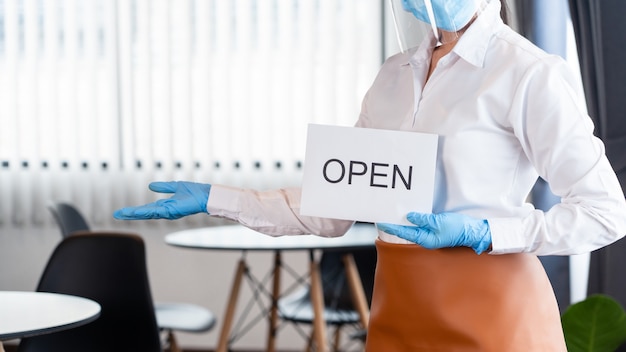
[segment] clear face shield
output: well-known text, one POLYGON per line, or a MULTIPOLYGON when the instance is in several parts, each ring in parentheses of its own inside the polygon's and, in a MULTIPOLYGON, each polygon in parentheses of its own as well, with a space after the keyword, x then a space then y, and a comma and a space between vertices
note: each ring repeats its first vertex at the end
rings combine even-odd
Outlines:
POLYGON ((473 18, 477 16, 488 0, 388 0, 391 8, 392 17, 399 46, 402 53, 417 45, 430 30, 437 40, 437 46, 456 41, 473 18))

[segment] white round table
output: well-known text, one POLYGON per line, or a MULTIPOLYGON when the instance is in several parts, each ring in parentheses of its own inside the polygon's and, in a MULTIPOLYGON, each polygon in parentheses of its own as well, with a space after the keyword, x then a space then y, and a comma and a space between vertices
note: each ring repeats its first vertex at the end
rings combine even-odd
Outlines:
MULTIPOLYGON (((347 233, 339 237, 328 238, 312 235, 303 235, 274 237, 260 233, 238 224, 182 230, 166 235, 165 242, 170 245, 179 247, 212 250, 256 251, 273 251, 275 256, 271 287, 263 287, 263 283, 256 279, 258 292, 272 292, 271 305, 267 311, 270 327, 266 351, 275 351, 275 340, 277 333, 277 303, 280 296, 280 269, 284 264, 281 258, 281 252, 305 250, 309 252, 310 262, 309 272, 314 310, 314 325, 318 350, 325 351, 326 337, 326 327, 323 321, 323 299, 319 268, 319 263, 314 259, 313 250, 324 250, 351 251, 374 247, 378 232, 373 224, 355 223, 347 233)), ((216 352, 224 352, 230 350, 231 331, 241 284, 246 272, 250 273, 249 266, 243 254, 236 270, 224 315, 216 352)), ((369 310, 360 278, 352 255, 349 251, 343 258, 347 279, 353 293, 354 304, 361 318, 361 324, 366 328, 369 315, 369 310)))
POLYGON ((283 251, 323 249, 328 250, 353 250, 373 247, 378 234, 373 224, 357 223, 344 235, 337 237, 322 237, 314 235, 307 235, 283 236, 275 237, 263 234, 238 224, 232 225, 188 229, 171 233, 165 236, 165 242, 173 246, 202 249, 248 251, 257 251, 278 250, 283 251))
POLYGON ((0 341, 26 337, 54 332, 69 329, 83 325, 93 321, 99 317, 101 308, 97 302, 86 298, 69 295, 43 292, 15 291, 0 291, 0 341))

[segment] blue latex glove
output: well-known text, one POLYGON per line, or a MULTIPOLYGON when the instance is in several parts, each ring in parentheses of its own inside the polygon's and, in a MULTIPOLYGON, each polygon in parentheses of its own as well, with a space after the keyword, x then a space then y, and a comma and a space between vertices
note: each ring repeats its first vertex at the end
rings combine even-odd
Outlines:
POLYGON ((411 212, 407 216, 407 220, 417 226, 411 226, 397 225, 381 223, 377 224, 378 229, 388 233, 418 244, 425 248, 432 249, 463 246, 472 248, 478 255, 489 248, 492 242, 490 229, 487 220, 483 220, 475 219, 465 215, 454 213, 428 214, 411 212))
POLYGON ((122 208, 115 211, 113 215, 115 219, 126 220, 165 219, 171 220, 198 213, 207 212, 206 206, 211 188, 211 184, 205 184, 181 181, 174 181, 170 182, 153 182, 149 184, 149 189, 155 192, 162 193, 173 193, 172 197, 165 199, 161 199, 154 202, 139 206, 122 208))

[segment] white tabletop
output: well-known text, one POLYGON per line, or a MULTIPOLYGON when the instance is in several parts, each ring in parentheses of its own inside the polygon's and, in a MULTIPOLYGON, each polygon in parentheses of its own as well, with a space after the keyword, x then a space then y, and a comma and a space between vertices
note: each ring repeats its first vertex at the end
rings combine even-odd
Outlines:
POLYGON ((283 236, 275 237, 260 233, 238 224, 234 225, 218 226, 185 230, 176 232, 166 235, 165 240, 168 244, 182 247, 223 250, 287 250, 320 249, 354 249, 372 247, 378 234, 374 224, 356 223, 344 236, 330 238, 311 235, 283 236))
POLYGON ((60 294, 40 292, 8 291, 0 291, 0 340, 7 340, 54 332, 79 326, 90 322, 98 318, 101 308, 99 304, 91 300, 75 296, 60 294))

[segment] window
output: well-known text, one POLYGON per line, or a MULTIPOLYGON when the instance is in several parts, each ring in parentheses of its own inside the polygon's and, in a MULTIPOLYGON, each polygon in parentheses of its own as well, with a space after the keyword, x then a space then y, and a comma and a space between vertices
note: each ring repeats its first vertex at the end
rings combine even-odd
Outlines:
POLYGON ((299 184, 308 123, 351 125, 357 120, 361 100, 382 61, 382 2, 378 0, 90 0, 0 0, 0 165, 0 223, 23 224, 44 222, 47 218, 45 207, 47 200, 68 200, 78 204, 96 224, 110 221, 112 210, 120 206, 146 203, 157 197, 146 189, 151 180, 192 180, 263 189, 299 184))

